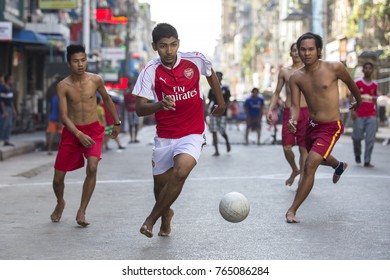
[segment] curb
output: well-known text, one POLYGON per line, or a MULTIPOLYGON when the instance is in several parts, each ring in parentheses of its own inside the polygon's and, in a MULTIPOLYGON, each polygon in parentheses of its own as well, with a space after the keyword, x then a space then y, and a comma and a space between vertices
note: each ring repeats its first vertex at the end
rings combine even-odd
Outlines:
POLYGON ((0 150, 0 161, 3 161, 7 159, 15 156, 24 154, 29 153, 41 148, 45 146, 45 141, 41 140, 33 140, 32 142, 28 143, 24 143, 20 145, 18 145, 14 147, 10 147, 4 148, 0 150))

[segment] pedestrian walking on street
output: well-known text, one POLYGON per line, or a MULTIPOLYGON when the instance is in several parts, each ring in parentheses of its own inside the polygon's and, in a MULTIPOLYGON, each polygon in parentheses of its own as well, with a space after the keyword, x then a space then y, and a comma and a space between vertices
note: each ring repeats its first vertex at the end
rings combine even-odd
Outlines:
POLYGON ((52 155, 53 145, 54 138, 56 134, 60 135, 62 134, 63 126, 59 119, 59 104, 58 95, 56 94, 52 96, 50 104, 50 113, 46 132, 47 132, 48 135, 47 144, 48 155, 52 155))
POLYGON ((52 155, 53 145, 54 139, 56 135, 62 135, 63 125, 59 118, 59 102, 58 95, 56 89, 58 84, 64 77, 58 76, 55 81, 55 82, 50 85, 47 91, 48 104, 49 112, 48 122, 46 131, 47 135, 47 145, 48 155, 52 155))
MULTIPOLYGON (((228 136, 226 132, 227 122, 227 109, 222 116, 213 116, 212 114, 214 107, 217 103, 216 97, 214 91, 210 88, 208 95, 208 111, 210 112, 209 121, 209 128, 213 138, 213 143, 215 150, 214 156, 219 156, 218 141, 218 131, 224 139, 226 144, 227 152, 230 152, 231 148, 228 136)), ((229 107, 229 102, 231 94, 229 87, 221 85, 221 90, 226 106, 229 107)), ((223 76, 222 72, 216 72, 219 82, 221 83, 223 76)))
POLYGON ((290 48, 290 55, 292 59, 292 65, 282 68, 279 73, 277 85, 269 106, 267 117, 267 122, 271 124, 273 117, 273 110, 277 105, 280 98, 280 93, 284 85, 285 87, 286 100, 284 103, 283 121, 282 130, 282 143, 284 155, 292 170, 289 178, 285 181, 285 185, 290 186, 293 184, 295 177, 303 172, 303 167, 307 156, 307 152, 305 142, 306 132, 309 121, 309 113, 306 102, 302 94, 301 96, 300 103, 300 113, 297 125, 297 129, 296 133, 289 132, 288 121, 290 119, 291 93, 288 83, 292 73, 303 66, 302 60, 300 58, 296 43, 293 43, 290 48), (298 145, 300 157, 299 158, 299 169, 297 166, 294 153, 292 149, 294 145, 298 145))
POLYGON ((67 60, 72 74, 57 84, 57 91, 59 99, 59 106, 60 118, 64 126, 62 137, 54 166, 53 189, 57 200, 57 204, 51 216, 52 222, 59 222, 61 218, 65 205, 64 194, 65 183, 64 182, 66 173, 83 167, 85 163, 84 156, 87 160, 86 175, 83 186, 80 206, 77 212, 76 221, 80 226, 85 227, 89 225, 85 217, 87 207, 93 193, 96 183, 96 179, 98 164, 101 157, 101 150, 104 137, 104 128, 99 122, 96 107, 97 102, 96 97, 96 91, 98 91, 107 107, 109 112, 115 121, 111 134, 111 138, 116 138, 120 130, 120 121, 113 103, 105 88, 102 78, 98 75, 86 72, 87 66, 87 56, 85 49, 82 45, 69 45, 67 48, 67 60))
POLYGON ((378 96, 377 91, 378 86, 376 82, 372 80, 372 76, 374 69, 374 65, 370 62, 363 63, 363 72, 364 76, 355 81, 359 89, 362 100, 362 105, 354 112, 352 112, 353 126, 353 131, 352 136, 355 159, 356 163, 361 164, 361 155, 362 151, 361 142, 365 138, 364 167, 374 167, 371 163, 371 157, 376 139, 377 122, 376 101, 378 96))
POLYGON ((126 119, 128 126, 129 133, 130 139, 129 143, 139 143, 139 140, 137 139, 138 135, 139 126, 140 120, 137 114, 136 113, 136 98, 132 93, 134 86, 134 81, 129 81, 128 87, 128 91, 124 96, 124 100, 126 111, 126 119))
POLYGON ((252 130, 256 132, 257 138, 257 145, 260 145, 261 131, 261 125, 264 107, 265 103, 263 97, 259 96, 259 89, 254 87, 251 91, 251 95, 245 101, 244 105, 246 117, 245 145, 249 145, 249 134, 252 130))
POLYGON ((234 99, 230 104, 228 107, 228 110, 230 110, 231 118, 231 124, 236 126, 237 131, 239 131, 240 130, 239 125, 240 124, 239 117, 239 105, 237 99, 234 99))
POLYGON ((188 176, 197 163, 201 153, 202 148, 205 144, 205 128, 203 98, 200 87, 200 81, 201 75, 205 75, 216 96, 217 102, 212 114, 218 116, 222 115, 226 109, 219 82, 210 62, 205 56, 197 52, 179 52, 180 41, 176 30, 172 25, 165 23, 158 23, 152 31, 152 48, 158 53, 159 57, 149 62, 139 75, 133 93, 137 96, 136 111, 139 116, 144 116, 155 114, 157 135, 155 139, 152 158, 152 162, 154 185, 155 205, 141 227, 140 232, 151 239, 153 235, 153 226, 161 216, 160 236, 168 236, 171 231, 171 220, 174 213, 171 207, 180 194, 188 176), (156 102, 149 103, 150 99, 156 102))
POLYGON ((4 84, 0 88, 0 110, 1 114, 0 133, 0 139, 4 141, 4 146, 14 146, 14 144, 10 142, 10 139, 12 128, 13 119, 17 117, 17 112, 14 103, 13 77, 11 74, 7 74, 4 78, 4 84))
POLYGON ((286 214, 286 221, 289 223, 298 223, 299 221, 296 217, 297 210, 309 194, 313 186, 315 174, 319 165, 331 166, 335 170, 333 176, 333 183, 337 183, 343 173, 347 167, 347 163, 339 161, 331 155, 332 150, 335 144, 344 130, 339 109, 339 98, 338 81, 341 80, 346 84, 353 95, 356 101, 351 103, 350 110, 356 110, 362 103, 358 88, 343 64, 340 62, 329 62, 320 59, 323 46, 322 38, 318 35, 309 32, 302 35, 297 42, 298 51, 304 65, 304 67, 294 72, 291 76, 289 82, 292 97, 291 102, 291 116, 288 124, 291 132, 296 134, 300 110, 301 91, 305 98, 309 109, 310 117, 310 124, 306 136, 306 146, 308 153, 301 179, 293 202, 286 214))

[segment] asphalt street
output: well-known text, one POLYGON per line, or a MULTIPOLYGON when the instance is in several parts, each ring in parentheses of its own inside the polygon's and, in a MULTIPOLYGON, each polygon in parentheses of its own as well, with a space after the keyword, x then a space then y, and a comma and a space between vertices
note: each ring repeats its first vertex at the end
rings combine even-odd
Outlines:
MULTIPOLYGON (((80 200, 82 183, 85 175, 84 168, 70 173, 66 176, 65 199, 67 204, 60 223, 51 223, 49 216, 55 207, 55 199, 51 185, 55 155, 49 157, 45 151, 38 151, 10 158, 0 164, 0 229, 0 260, 390 260, 390 218, 389 214, 390 188, 390 174, 389 169, 390 147, 376 143, 373 155, 374 168, 366 168, 354 163, 350 136, 342 136, 332 154, 341 160, 349 162, 349 167, 336 186, 332 182, 333 169, 321 166, 318 170, 313 190, 298 212, 301 224, 286 224, 284 214, 294 198, 297 180, 292 187, 285 187, 284 182, 290 173, 280 145, 243 145, 243 130, 237 131, 234 126, 228 131, 233 143, 231 152, 227 153, 224 144, 220 143, 220 156, 215 158, 210 135, 199 162, 188 179, 180 196, 173 206, 175 213, 172 223, 172 234, 168 237, 158 237, 159 221, 154 228, 155 237, 149 239, 139 233, 139 229, 154 204, 153 187, 151 172, 151 153, 154 128, 145 126, 140 133, 140 144, 127 144, 128 136, 123 134, 120 141, 127 146, 125 150, 117 150, 115 142, 110 142, 111 150, 104 153, 99 168, 97 185, 87 212, 87 220, 92 224, 84 229, 77 225, 75 219, 80 200), (249 215, 243 222, 235 224, 225 221, 220 215, 218 209, 219 202, 223 195, 233 191, 240 192, 248 198, 251 208, 249 215)), ((264 126, 262 142, 269 143, 270 133, 264 126)))

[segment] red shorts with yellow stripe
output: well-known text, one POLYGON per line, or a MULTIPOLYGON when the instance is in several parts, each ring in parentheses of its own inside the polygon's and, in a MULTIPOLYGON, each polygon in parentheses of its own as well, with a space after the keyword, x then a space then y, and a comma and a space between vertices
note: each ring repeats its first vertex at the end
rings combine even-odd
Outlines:
POLYGON ((78 138, 65 127, 64 127, 55 163, 54 168, 57 170, 66 171, 70 171, 78 169, 84 166, 84 157, 87 158, 91 156, 97 157, 100 161, 101 157, 102 145, 104 137, 104 128, 99 122, 95 122, 87 125, 76 125, 77 129, 83 133, 91 137, 95 142, 90 148, 87 148, 82 145, 78 138))
POLYGON ((306 132, 308 127, 309 119, 309 112, 307 107, 302 107, 300 110, 300 115, 298 119, 295 133, 290 132, 288 128, 288 122, 290 118, 290 108, 285 107, 283 116, 282 137, 282 146, 297 145, 300 147, 306 147, 306 132))
POLYGON ((306 136, 306 147, 308 152, 313 151, 321 155, 325 161, 327 160, 340 136, 344 131, 344 127, 341 121, 325 122, 319 122, 310 120, 309 125, 306 136))

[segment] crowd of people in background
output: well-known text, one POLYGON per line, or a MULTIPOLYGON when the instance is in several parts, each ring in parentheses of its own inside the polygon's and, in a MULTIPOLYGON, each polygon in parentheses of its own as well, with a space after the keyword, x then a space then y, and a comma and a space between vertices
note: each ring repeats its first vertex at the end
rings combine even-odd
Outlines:
MULTIPOLYGON (((288 109, 285 105, 288 89, 286 81, 278 87, 278 95, 276 99, 271 94, 271 99, 267 99, 265 94, 260 92, 258 88, 254 88, 240 99, 235 98, 226 84, 221 86, 227 105, 227 109, 222 117, 218 118, 208 116, 210 110, 213 106, 212 96, 210 92, 204 96, 205 106, 205 119, 212 134, 215 151, 214 155, 219 155, 217 134, 219 133, 225 141, 227 152, 232 148, 229 140, 227 127, 234 127, 237 131, 244 129, 242 143, 247 145, 251 143, 261 145, 261 137, 262 123, 268 123, 268 130, 272 130, 272 144, 278 143, 284 139, 276 140, 279 125, 282 130, 283 119, 289 114, 288 109), (263 100, 259 103, 261 108, 253 108, 253 101, 255 100, 263 100), (249 137, 253 131, 255 137, 249 137)), ((341 117, 345 127, 351 127, 354 133, 353 137, 355 159, 356 163, 361 163, 361 140, 365 141, 365 147, 363 163, 366 167, 374 167, 370 160, 375 139, 375 134, 380 127, 388 127, 390 118, 390 97, 384 93, 377 92, 375 97, 369 102, 364 98, 363 109, 369 103, 371 104, 370 118, 360 116, 365 114, 362 108, 355 113, 348 110, 350 102, 350 95, 340 99, 340 105, 341 117), (371 122, 362 126, 362 120, 371 122)), ((3 141, 3 146, 15 146, 10 140, 12 132, 12 127, 17 115, 15 103, 15 97, 12 91, 13 79, 11 75, 0 74, 0 140, 3 141)), ((122 132, 129 133, 129 144, 141 142, 138 136, 144 122, 144 118, 138 116, 135 111, 135 98, 132 92, 134 85, 134 79, 130 79, 127 90, 124 94, 123 104, 115 102, 118 114, 123 113, 123 119, 122 132)), ((58 109, 58 98, 55 91, 47 91, 48 108, 46 149, 49 155, 53 154, 53 150, 57 149, 63 126, 59 120, 58 109)), ((362 72, 367 72, 366 68, 370 68, 370 82, 364 82, 365 77, 360 77, 355 81, 363 85, 367 83, 378 86, 372 78, 376 66, 370 62, 362 66, 362 72)), ((282 143, 286 158, 292 147, 282 143)), ((118 149, 126 149, 117 137, 115 141, 118 149)), ((112 150, 108 144, 110 137, 106 137, 104 151, 112 150)), ((110 126, 105 119, 106 135, 109 135, 110 126)), ((300 169, 292 164, 293 173, 300 169)), ((281 68, 279 75, 284 73, 286 68, 281 68)), ((222 72, 217 72, 217 76, 222 78, 222 72)), ((108 123, 112 122, 108 116, 108 123)), ((390 143, 388 139, 384 144, 390 143)), ((98 105, 104 109, 104 105, 98 105)))

